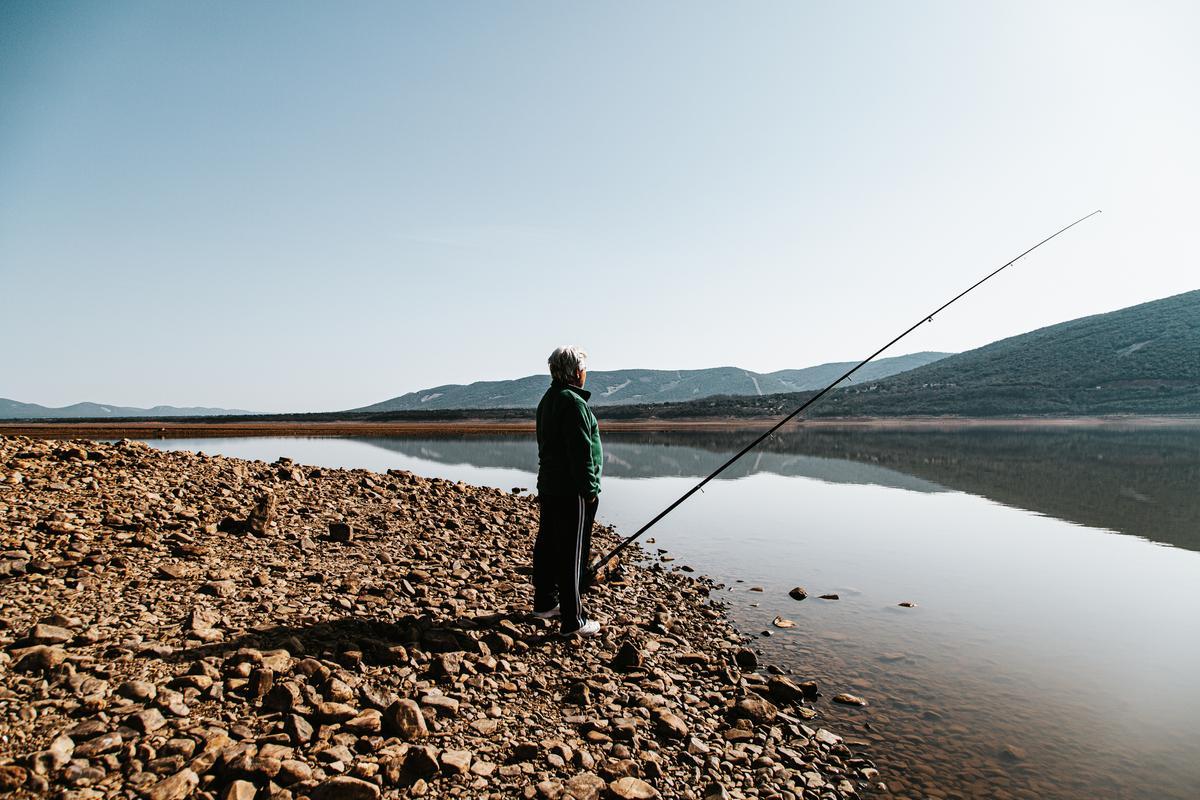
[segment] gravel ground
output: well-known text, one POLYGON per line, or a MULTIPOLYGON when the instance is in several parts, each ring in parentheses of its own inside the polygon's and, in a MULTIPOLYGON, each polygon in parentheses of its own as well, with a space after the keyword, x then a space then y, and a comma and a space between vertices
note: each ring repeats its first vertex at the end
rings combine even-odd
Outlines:
MULTIPOLYGON (((537 501, 522 491, 505 492, 395 471, 337 470, 155 450, 137 442, 53 441, 0 436, 0 791, 14 796, 105 797, 356 800, 383 796, 573 798, 840 798, 886 790, 868 758, 821 726, 810 703, 819 689, 762 664, 709 596, 712 584, 631 549, 586 599, 591 614, 605 625, 599 638, 570 642, 529 614, 530 550, 537 522, 537 501)), ((596 548, 618 541, 611 530, 596 528, 596 548)))

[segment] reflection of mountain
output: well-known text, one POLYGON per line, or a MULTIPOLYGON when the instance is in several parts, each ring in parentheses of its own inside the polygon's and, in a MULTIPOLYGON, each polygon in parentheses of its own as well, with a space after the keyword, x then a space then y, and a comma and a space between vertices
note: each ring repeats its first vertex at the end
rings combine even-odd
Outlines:
MULTIPOLYGON (((730 478, 764 472, 844 483, 865 483, 919 491, 957 490, 1083 525, 1109 529, 1200 552, 1200 428, 1131 430, 1066 430, 840 431, 817 428, 778 434, 725 473, 730 478)), ((754 433, 734 432, 609 433, 605 438, 606 474, 615 477, 704 476, 749 440, 754 433)), ((528 439, 463 437, 442 439, 369 439, 372 444, 416 457, 445 462, 536 471, 536 450, 528 439)))
MULTIPOLYGON (((722 474, 721 479, 735 479, 758 473, 770 473, 791 477, 805 477, 833 483, 867 484, 925 492, 944 491, 936 484, 883 466, 843 459, 784 452, 759 451, 750 454, 722 474)), ((719 466, 731 454, 699 444, 666 442, 642 443, 626 435, 611 434, 605 437, 604 476, 618 478, 687 477, 701 478, 719 466)), ((537 471, 536 446, 531 440, 512 437, 462 437, 458 438, 368 438, 361 441, 412 457, 452 464, 468 464, 479 467, 514 469, 532 473, 537 471)))
MULTIPOLYGON (((1008 505, 1088 526, 1109 529, 1192 550, 1200 550, 1200 428, 1133 430, 1018 430, 1001 428, 946 431, 840 431, 811 429, 777 435, 763 445, 772 452, 801 452, 873 464, 1008 505)), ((689 445, 731 452, 746 442, 746 433, 686 434, 689 445)))

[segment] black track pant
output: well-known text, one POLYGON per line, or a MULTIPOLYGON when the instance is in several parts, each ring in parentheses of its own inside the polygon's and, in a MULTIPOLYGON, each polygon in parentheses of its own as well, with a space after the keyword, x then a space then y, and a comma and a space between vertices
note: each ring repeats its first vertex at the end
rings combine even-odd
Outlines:
POLYGON ((592 528, 599 500, 590 503, 581 495, 557 496, 539 495, 540 526, 534 548, 533 561, 534 610, 541 612, 560 605, 562 631, 569 632, 579 628, 585 619, 580 595, 581 581, 589 563, 592 528))

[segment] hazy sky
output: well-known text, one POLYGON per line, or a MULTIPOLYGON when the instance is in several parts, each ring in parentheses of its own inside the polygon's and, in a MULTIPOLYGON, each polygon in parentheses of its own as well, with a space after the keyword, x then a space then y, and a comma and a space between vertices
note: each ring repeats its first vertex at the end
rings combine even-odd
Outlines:
POLYGON ((1057 228, 1099 207, 1106 212, 1060 238, 902 343, 895 352, 966 349, 1040 326, 1199 288, 1200 5, 1193 2, 565 3, 60 3, 7 1, 0 5, 0 312, 5 340, 0 396, 52 405, 81 401, 302 410, 353 407, 440 383, 514 377, 543 371, 549 349, 573 341, 592 351, 592 369, 736 366, 763 371, 862 357, 925 312, 1057 228))

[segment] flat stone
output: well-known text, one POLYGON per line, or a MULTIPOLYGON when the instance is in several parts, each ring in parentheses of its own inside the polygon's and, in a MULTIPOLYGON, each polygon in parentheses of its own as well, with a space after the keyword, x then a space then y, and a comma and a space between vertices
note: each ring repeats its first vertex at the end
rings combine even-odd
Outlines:
POLYGON ((121 748, 124 741, 120 733, 116 732, 108 732, 88 740, 76 746, 74 754, 76 758, 90 759, 100 755, 116 751, 121 748))
POLYGON ((75 638, 75 633, 67 628, 44 624, 37 624, 31 630, 28 638, 35 644, 62 644, 70 641, 75 638))
POLYGON ((635 777, 623 777, 611 782, 608 786, 609 792, 619 800, 651 800, 660 796, 658 791, 645 781, 635 777))
POLYGON ((380 788, 374 784, 363 780, 347 776, 338 776, 324 782, 310 790, 308 794, 311 800, 377 800, 381 795, 380 788))
POLYGON ((818 730, 813 738, 818 742, 832 746, 833 745, 842 744, 842 737, 832 733, 824 728, 818 730))
POLYGON ((470 768, 473 756, 472 752, 468 750, 446 750, 442 752, 440 759, 442 771, 448 774, 458 775, 466 773, 470 768))
POLYGON ((380 733, 382 729, 382 713, 375 709, 367 709, 342 724, 344 730, 359 735, 372 735, 380 733))
POLYGON ((217 580, 213 581, 209 581, 202 585, 200 589, 201 593, 208 594, 216 597, 225 598, 232 596, 236 591, 236 584, 231 580, 217 580))
POLYGON ((566 794, 574 800, 598 800, 607 787, 606 782, 598 775, 592 772, 583 772, 577 774, 568 780, 565 786, 566 794))
POLYGON ((166 721, 160 710, 156 708, 150 708, 132 716, 130 722, 132 726, 143 733, 151 733, 161 728, 166 725, 166 721))
POLYGON ((152 785, 146 793, 148 800, 182 800, 192 794, 199 784, 199 776, 192 770, 186 768, 152 785))

